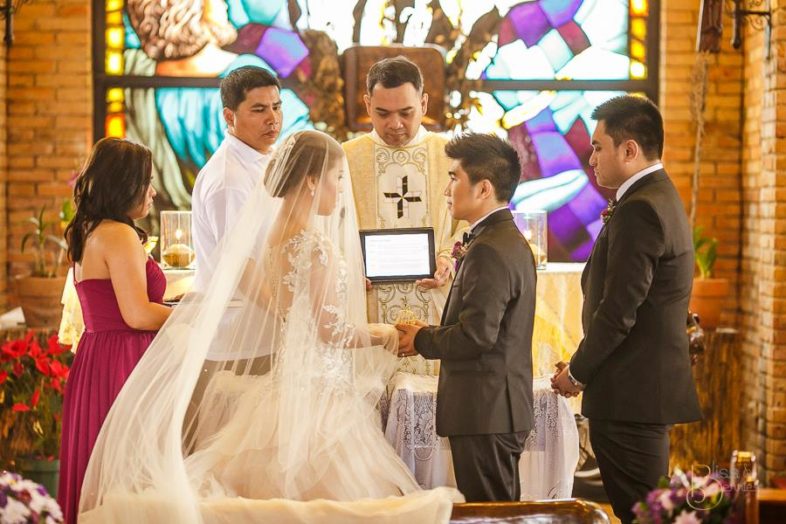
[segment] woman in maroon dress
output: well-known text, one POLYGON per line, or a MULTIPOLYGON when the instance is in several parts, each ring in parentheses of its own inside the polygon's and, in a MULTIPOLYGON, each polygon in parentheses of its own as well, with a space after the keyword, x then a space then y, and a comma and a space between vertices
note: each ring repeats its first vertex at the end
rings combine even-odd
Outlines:
POLYGON ((75 284, 85 323, 85 331, 79 342, 66 387, 63 409, 63 426, 60 458, 61 463, 58 499, 67 523, 75 524, 83 478, 96 438, 107 414, 120 390, 159 329, 172 311, 161 303, 167 282, 154 260, 146 255, 143 244, 148 235, 133 223, 148 214, 156 193, 152 186, 152 159, 150 150, 141 145, 115 138, 105 138, 96 143, 91 156, 77 179, 74 191, 76 215, 65 231, 69 257, 74 266, 75 284))

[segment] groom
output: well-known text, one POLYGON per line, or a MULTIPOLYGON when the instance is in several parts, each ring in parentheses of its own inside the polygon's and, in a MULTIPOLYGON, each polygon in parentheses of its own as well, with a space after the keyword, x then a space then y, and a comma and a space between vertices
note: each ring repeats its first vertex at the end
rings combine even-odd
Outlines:
POLYGON ((533 406, 531 344, 534 317, 536 276, 534 258, 526 241, 515 226, 508 205, 520 178, 520 166, 517 153, 508 143, 495 136, 470 133, 456 137, 444 149, 451 160, 450 181, 445 193, 453 219, 465 220, 472 225, 463 245, 455 247, 457 270, 440 326, 399 325, 400 355, 409 356, 418 353, 428 359, 441 359, 437 405, 437 434, 449 437, 458 488, 469 502, 520 500, 518 465, 525 439, 533 426, 533 406))

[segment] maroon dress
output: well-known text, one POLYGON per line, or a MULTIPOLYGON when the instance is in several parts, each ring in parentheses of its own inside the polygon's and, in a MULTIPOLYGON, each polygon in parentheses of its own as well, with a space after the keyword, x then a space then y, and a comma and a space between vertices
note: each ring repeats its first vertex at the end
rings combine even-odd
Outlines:
MULTIPOLYGON (((83 314, 85 330, 78 344, 75 358, 65 388, 60 459, 60 477, 57 497, 67 524, 76 523, 82 483, 93 447, 104 419, 125 382, 155 336, 157 331, 144 331, 132 329, 123 320, 110 279, 88 279, 75 283, 83 314)), ((153 259, 149 258, 146 264, 147 293, 150 301, 161 304, 166 286, 165 276, 153 259)))

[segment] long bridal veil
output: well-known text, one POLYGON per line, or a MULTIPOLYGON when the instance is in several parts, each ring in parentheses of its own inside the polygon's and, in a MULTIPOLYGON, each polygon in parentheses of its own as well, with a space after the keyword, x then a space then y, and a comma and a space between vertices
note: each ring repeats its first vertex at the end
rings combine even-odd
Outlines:
POLYGON ((256 191, 242 210, 236 226, 217 248, 215 268, 207 288, 186 296, 159 333, 118 396, 99 435, 84 479, 79 522, 178 522, 339 521, 446 522, 455 492, 445 489, 421 491, 410 472, 385 441, 375 407, 396 364, 397 335, 393 327, 366 323, 365 284, 353 197, 341 148, 331 137, 316 131, 303 131, 288 137, 276 152, 256 191), (220 353, 220 362, 205 358, 220 353))

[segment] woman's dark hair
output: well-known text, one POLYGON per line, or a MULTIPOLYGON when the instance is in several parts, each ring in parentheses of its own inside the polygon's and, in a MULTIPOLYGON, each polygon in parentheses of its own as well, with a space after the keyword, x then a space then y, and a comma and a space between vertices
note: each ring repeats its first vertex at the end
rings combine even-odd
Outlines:
POLYGON ((146 232, 134 224, 128 213, 143 201, 152 178, 152 156, 150 150, 145 146, 126 140, 111 137, 99 140, 94 146, 90 156, 79 175, 74 186, 75 216, 65 230, 65 237, 68 243, 68 256, 73 263, 80 262, 84 253, 86 239, 102 220, 108 219, 127 224, 137 232, 142 243, 147 240, 146 232))
POLYGON ((265 187, 273 197, 282 197, 298 186, 306 176, 313 176, 319 178, 325 165, 330 165, 345 155, 339 143, 326 134, 317 131, 307 130, 296 133, 288 138, 273 157, 268 165, 265 177, 265 187), (279 172, 278 165, 282 161, 286 163, 279 172), (283 174, 277 179, 273 179, 275 172, 283 174))

